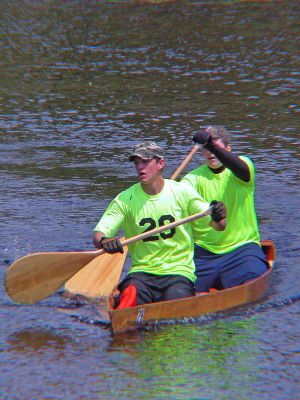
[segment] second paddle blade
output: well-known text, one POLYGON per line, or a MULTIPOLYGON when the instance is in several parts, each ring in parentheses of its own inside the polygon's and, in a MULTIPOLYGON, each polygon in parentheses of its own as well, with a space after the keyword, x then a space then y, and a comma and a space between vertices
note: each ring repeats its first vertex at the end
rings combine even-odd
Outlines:
POLYGON ((124 253, 109 254, 105 254, 97 257, 68 280, 65 285, 65 290, 70 293, 75 295, 76 294, 84 296, 91 299, 102 297, 108 297, 112 291, 114 287, 118 284, 126 258, 127 250, 127 245, 124 248, 124 253))

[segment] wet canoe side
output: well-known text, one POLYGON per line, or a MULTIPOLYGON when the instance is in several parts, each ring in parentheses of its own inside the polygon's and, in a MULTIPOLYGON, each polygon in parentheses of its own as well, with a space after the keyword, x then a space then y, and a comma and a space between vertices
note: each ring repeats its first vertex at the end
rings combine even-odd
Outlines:
POLYGON ((269 262, 269 269, 261 276, 245 284, 235 287, 206 294, 201 294, 191 297, 169 301, 151 303, 129 308, 117 310, 112 309, 108 303, 109 315, 113 332, 118 333, 137 328, 147 321, 148 322, 167 319, 178 319, 186 317, 197 317, 204 314, 226 310, 259 300, 265 295, 269 285, 269 281, 272 271, 275 258, 275 250, 274 243, 269 240, 262 241, 263 248, 269 262))

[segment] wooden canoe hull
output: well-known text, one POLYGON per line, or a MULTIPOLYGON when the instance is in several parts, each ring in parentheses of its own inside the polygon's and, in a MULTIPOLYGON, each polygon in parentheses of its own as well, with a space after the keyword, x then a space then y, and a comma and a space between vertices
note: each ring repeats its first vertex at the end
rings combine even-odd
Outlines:
POLYGON ((228 310, 243 305, 257 301, 263 297, 267 292, 275 258, 275 249, 274 244, 271 240, 261 241, 269 263, 269 269, 264 274, 257 278, 242 285, 228 289, 213 292, 175 300, 146 304, 129 308, 117 310, 112 309, 111 305, 108 301, 108 311, 112 327, 113 333, 118 333, 139 328, 145 324, 160 320, 171 319, 177 319, 189 317, 199 317, 200 315, 228 310))

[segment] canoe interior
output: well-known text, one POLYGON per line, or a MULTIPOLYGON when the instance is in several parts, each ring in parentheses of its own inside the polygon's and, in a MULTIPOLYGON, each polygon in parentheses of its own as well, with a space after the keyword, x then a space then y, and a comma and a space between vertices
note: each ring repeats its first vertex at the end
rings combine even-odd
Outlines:
POLYGON ((262 247, 266 255, 269 265, 269 269, 264 274, 257 278, 242 285, 228 289, 215 291, 205 294, 199 294, 195 296, 182 299, 146 304, 129 308, 117 310, 113 309, 110 301, 108 301, 108 311, 112 327, 113 333, 118 333, 130 330, 136 329, 154 321, 169 319, 178 319, 188 317, 198 317, 204 314, 227 310, 249 303, 254 302, 262 298, 267 291, 274 261, 276 256, 274 243, 270 240, 263 240, 262 247))

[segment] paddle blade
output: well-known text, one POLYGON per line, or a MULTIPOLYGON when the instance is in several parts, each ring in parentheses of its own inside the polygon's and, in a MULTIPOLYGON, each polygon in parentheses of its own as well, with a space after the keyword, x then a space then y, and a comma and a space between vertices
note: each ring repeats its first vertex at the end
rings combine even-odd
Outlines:
POLYGON ((22 257, 13 263, 8 269, 5 275, 4 282, 5 288, 8 295, 11 299, 18 303, 34 303, 48 297, 64 284, 69 278, 75 274, 88 263, 99 255, 99 251, 91 251, 89 252, 64 252, 42 253, 36 253, 22 257))
POLYGON ((124 246, 124 253, 108 254, 106 253, 97 257, 73 276, 73 277, 66 282, 65 287, 66 291, 72 294, 78 294, 91 299, 102 297, 108 297, 119 281, 125 261, 127 252, 127 246, 124 246))

